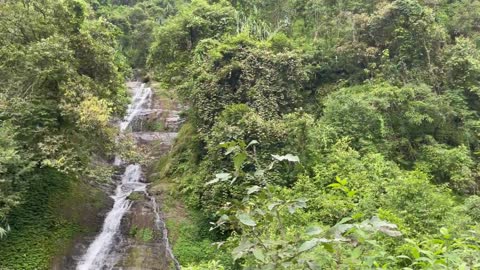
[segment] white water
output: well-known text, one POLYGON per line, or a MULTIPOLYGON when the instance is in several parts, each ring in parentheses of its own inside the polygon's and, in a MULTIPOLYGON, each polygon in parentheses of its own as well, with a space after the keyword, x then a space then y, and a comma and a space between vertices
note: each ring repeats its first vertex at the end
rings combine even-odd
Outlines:
MULTIPOLYGON (((119 233, 121 220, 125 214, 130 208, 132 203, 127 198, 133 191, 141 191, 146 192, 146 184, 140 182, 142 175, 141 165, 137 164, 131 164, 127 166, 120 183, 117 187, 115 193, 112 197, 114 201, 113 207, 106 217, 101 232, 91 244, 77 266, 77 270, 90 270, 109 269, 113 268, 115 261, 108 257, 113 251, 115 243, 115 238, 119 233)), ((126 117, 120 124, 120 133, 125 132, 132 122, 142 111, 150 108, 152 101, 152 92, 151 88, 146 88, 143 83, 139 86, 133 87, 134 91, 132 101, 128 108, 126 117)), ((117 156, 113 164, 118 166, 122 164, 121 158, 117 156)))
MULTIPOLYGON (((134 91, 131 103, 128 107, 126 116, 123 121, 119 125, 121 134, 125 132, 135 118, 144 112, 149 110, 151 106, 153 93, 151 88, 145 87, 145 84, 141 84, 140 86, 133 86, 134 91)), ((122 163, 122 159, 117 154, 113 163, 116 166, 120 166, 122 163)))
POLYGON ((132 101, 127 111, 127 115, 125 119, 120 124, 120 133, 124 132, 135 118, 144 111, 148 111, 151 106, 152 100, 152 96, 153 92, 152 92, 151 88, 145 87, 145 84, 141 84, 141 86, 135 89, 132 101))
POLYGON ((181 266, 177 259, 175 257, 171 248, 170 243, 168 237, 168 231, 162 215, 158 208, 158 205, 154 196, 150 196, 146 191, 145 193, 151 200, 152 204, 154 207, 155 219, 155 223, 158 230, 162 232, 162 239, 165 245, 166 250, 167 254, 172 260, 175 266, 176 270, 180 270, 181 266))
POLYGON ((137 164, 130 164, 126 169, 122 179, 121 184, 117 186, 115 194, 112 198, 114 199, 114 205, 111 211, 107 215, 101 232, 91 244, 90 246, 77 267, 77 270, 96 270, 111 267, 114 265, 108 265, 107 258, 111 251, 114 244, 114 238, 119 231, 121 220, 125 213, 129 210, 131 203, 127 198, 134 191, 146 191, 146 184, 140 182, 142 175, 141 166, 137 164))

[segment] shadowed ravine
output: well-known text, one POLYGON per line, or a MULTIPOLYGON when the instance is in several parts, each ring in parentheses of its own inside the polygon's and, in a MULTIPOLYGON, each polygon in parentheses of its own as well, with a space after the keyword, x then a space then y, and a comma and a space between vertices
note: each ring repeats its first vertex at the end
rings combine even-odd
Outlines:
MULTIPOLYGON (((66 265, 60 269, 90 270, 107 269, 180 269, 180 265, 176 260, 171 249, 168 238, 168 232, 166 228, 160 206, 158 205, 155 197, 149 194, 147 180, 140 164, 127 164, 118 155, 115 159, 114 164, 122 174, 112 195, 113 206, 106 215, 101 230, 93 240, 78 243, 69 258, 65 259, 66 265)), ((179 119, 177 110, 164 110, 160 108, 154 108, 153 93, 152 89, 139 82, 129 82, 128 86, 133 98, 124 119, 120 124, 120 136, 130 133, 139 146, 155 142, 160 144, 162 151, 168 151, 177 134, 179 119), (143 122, 147 119, 151 121, 152 117, 157 121, 163 121, 162 125, 167 127, 164 132, 155 132, 144 130, 143 122)))

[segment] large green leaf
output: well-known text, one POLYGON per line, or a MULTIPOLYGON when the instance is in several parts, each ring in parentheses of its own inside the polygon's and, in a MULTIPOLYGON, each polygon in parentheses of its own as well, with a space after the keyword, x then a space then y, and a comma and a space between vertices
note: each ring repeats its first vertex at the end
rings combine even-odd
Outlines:
POLYGON ((205 185, 209 185, 217 183, 221 181, 226 181, 230 179, 231 179, 232 175, 229 173, 219 173, 218 175, 217 173, 215 179, 212 180, 206 183, 205 185))
POLYGON ((240 170, 242 165, 247 158, 247 155, 244 153, 240 153, 234 156, 236 157, 233 158, 234 166, 235 170, 238 171, 240 170))
POLYGON ((257 225, 256 223, 248 213, 240 213, 242 214, 238 214, 237 217, 242 224, 253 227, 257 225))
POLYGON ((255 247, 252 252, 256 259, 261 260, 259 261, 265 262, 265 255, 263 251, 260 247, 255 247))
POLYGON ((247 194, 249 194, 249 195, 257 192, 261 190, 261 187, 260 187, 256 185, 254 186, 253 186, 247 189, 247 194))
POLYGON ((298 252, 304 252, 309 250, 312 249, 318 245, 322 243, 326 243, 330 242, 330 240, 323 238, 313 238, 313 239, 306 241, 299 247, 298 252))
POLYGON ((272 155, 273 158, 279 161, 283 161, 296 162, 300 162, 300 160, 298 156, 295 156, 291 154, 287 154, 282 156, 278 155, 272 155))

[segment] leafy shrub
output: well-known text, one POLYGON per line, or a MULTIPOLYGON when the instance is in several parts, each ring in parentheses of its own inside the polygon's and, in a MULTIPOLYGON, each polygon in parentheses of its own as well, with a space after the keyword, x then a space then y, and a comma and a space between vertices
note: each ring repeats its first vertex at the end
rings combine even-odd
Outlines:
POLYGON ((464 206, 466 214, 471 217, 474 221, 479 222, 480 222, 480 197, 476 195, 475 195, 468 197, 465 201, 464 206))

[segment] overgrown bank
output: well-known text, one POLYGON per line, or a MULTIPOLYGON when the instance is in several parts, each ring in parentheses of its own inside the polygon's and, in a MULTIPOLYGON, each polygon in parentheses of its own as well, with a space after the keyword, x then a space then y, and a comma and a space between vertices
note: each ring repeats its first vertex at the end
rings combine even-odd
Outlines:
POLYGON ((116 130, 110 123, 114 118, 122 115, 127 102, 124 81, 129 71, 125 59, 116 49, 118 45, 114 25, 96 16, 88 3, 74 0, 56 1, 2 1, 0 8, 0 198, 0 269, 50 269, 62 255, 68 251, 74 238, 81 234, 98 230, 97 214, 109 204, 102 191, 92 187, 89 183, 109 181, 113 170, 103 160, 109 159, 115 150, 114 141, 116 130))
MULTIPOLYGON (((479 5, 476 1, 371 0, 287 0, 184 1, 162 0, 115 1, 43 1, 41 6, 32 1, 8 1, 0 8, 0 44, 1 74, 0 119, 0 150, 8 155, 0 156, 0 219, 0 234, 4 234, 8 223, 13 227, 19 202, 29 202, 32 172, 49 168, 70 178, 98 181, 111 173, 108 167, 92 167, 92 157, 106 158, 115 151, 113 144, 114 132, 109 123, 113 116, 122 114, 125 103, 123 80, 129 65, 145 68, 146 79, 154 80, 189 106, 185 123, 171 153, 152 167, 151 177, 173 223, 179 221, 180 226, 170 225, 176 252, 182 264, 198 269, 473 269, 479 268, 479 132, 480 92, 479 5)), ((11 241, 19 231, 12 231, 2 241, 11 241)), ((163 130, 164 124, 150 123, 153 129, 163 130)), ((64 239, 74 230, 68 224, 64 239)), ((140 238, 151 236, 143 230, 140 238)))
POLYGON ((202 212, 188 204, 188 198, 183 195, 177 181, 174 176, 169 173, 171 168, 176 168, 175 157, 178 153, 188 152, 190 150, 185 147, 190 143, 194 142, 196 134, 192 132, 191 125, 187 123, 183 125, 174 144, 169 153, 161 158, 154 161, 151 166, 151 171, 150 178, 153 182, 151 189, 153 193, 157 194, 158 200, 162 202, 162 210, 165 216, 167 226, 169 233, 169 239, 172 244, 174 254, 184 269, 188 269, 197 267, 197 265, 202 265, 212 260, 219 261, 210 265, 227 266, 227 269, 231 268, 233 264, 230 254, 222 250, 218 250, 215 244, 216 241, 222 239, 214 232, 210 231, 211 224, 202 212))
POLYGON ((0 269, 61 269, 64 264, 63 259, 73 246, 72 245, 76 239, 84 235, 94 235, 101 227, 103 219, 98 215, 110 206, 110 200, 104 191, 74 180, 63 174, 50 169, 36 170, 26 193, 30 200, 18 206, 10 215, 10 231, 7 238, 2 239, 0 250, 0 269))
POLYGON ((477 268, 479 247, 478 207, 478 92, 478 29, 470 27, 479 17, 470 10, 478 10, 479 6, 468 1, 457 2, 400 0, 394 1, 306 1, 194 1, 179 8, 179 12, 159 27, 154 37, 147 62, 155 77, 166 87, 174 89, 189 107, 188 118, 170 158, 158 168, 161 178, 173 184, 173 197, 182 196, 187 208, 203 217, 196 224, 203 229, 206 223, 213 230, 192 242, 217 242, 221 251, 232 254, 233 263, 216 254, 193 263, 193 267, 217 269, 351 269, 388 269, 477 268))

